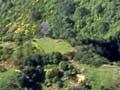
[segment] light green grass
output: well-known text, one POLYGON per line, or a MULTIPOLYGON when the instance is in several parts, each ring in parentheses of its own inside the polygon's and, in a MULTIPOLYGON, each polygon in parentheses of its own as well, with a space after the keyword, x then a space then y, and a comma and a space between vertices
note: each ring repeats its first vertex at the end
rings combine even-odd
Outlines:
POLYGON ((93 80, 92 83, 92 90, 102 90, 100 89, 102 85, 103 86, 104 86, 108 87, 113 86, 118 83, 120 83, 120 68, 118 67, 111 66, 107 66, 105 67, 98 67, 100 68, 88 67, 87 69, 87 73, 86 74, 88 77, 89 78, 93 80))
POLYGON ((85 75, 85 77, 89 79, 91 83, 92 87, 92 90, 102 90, 100 89, 101 87, 102 86, 108 87, 115 86, 116 84, 120 84, 120 67, 112 65, 108 65, 99 67, 96 67, 84 64, 79 64, 75 63, 74 66, 76 66, 76 68, 80 69, 84 69, 84 72, 81 74, 85 75))
POLYGON ((61 52, 62 54, 67 53, 73 51, 74 51, 74 49, 67 41, 59 39, 55 39, 47 38, 43 38, 39 39, 35 39, 33 43, 33 46, 36 47, 36 48, 40 53, 41 51, 47 53, 57 52, 61 52))
POLYGON ((4 88, 6 85, 7 81, 15 75, 15 74, 14 70, 11 69, 5 72, 1 73, 0 74, 0 90, 4 90, 1 88, 4 88))

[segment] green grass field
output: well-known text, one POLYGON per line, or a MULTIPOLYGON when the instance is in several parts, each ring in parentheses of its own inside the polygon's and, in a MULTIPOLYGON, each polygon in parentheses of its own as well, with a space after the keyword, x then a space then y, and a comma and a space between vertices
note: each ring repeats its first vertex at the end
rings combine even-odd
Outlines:
POLYGON ((7 87, 6 83, 8 83, 9 79, 10 79, 15 76, 15 73, 13 69, 10 69, 5 72, 1 73, 0 74, 0 90, 5 90, 6 85, 7 87))
POLYGON ((67 41, 59 39, 58 40, 56 39, 46 38, 42 38, 40 39, 35 39, 33 43, 33 46, 37 48, 36 49, 40 52, 42 51, 46 53, 57 52, 61 52, 62 54, 74 51, 74 49, 67 41))
POLYGON ((115 66, 103 66, 105 67, 102 66, 98 68, 91 67, 87 66, 85 66, 85 67, 87 71, 86 72, 86 76, 91 79, 93 80, 91 82, 92 86, 92 90, 102 90, 100 89, 102 86, 109 87, 107 88, 111 87, 115 87, 116 84, 120 84, 119 79, 120 81, 120 68, 115 66))

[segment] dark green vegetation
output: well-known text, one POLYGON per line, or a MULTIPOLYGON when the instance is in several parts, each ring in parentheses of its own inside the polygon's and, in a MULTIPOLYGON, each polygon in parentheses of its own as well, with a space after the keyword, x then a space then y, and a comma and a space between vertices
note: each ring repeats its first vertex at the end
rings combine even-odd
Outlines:
POLYGON ((119 39, 120 31, 120 0, 0 0, 0 90, 119 90, 120 88, 120 37, 119 39))

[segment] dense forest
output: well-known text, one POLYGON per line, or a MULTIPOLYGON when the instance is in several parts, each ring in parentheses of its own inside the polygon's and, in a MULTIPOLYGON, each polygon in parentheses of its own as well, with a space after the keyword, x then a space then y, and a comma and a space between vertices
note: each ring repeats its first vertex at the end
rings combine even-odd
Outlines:
POLYGON ((0 90, 120 90, 120 0, 0 0, 0 90))

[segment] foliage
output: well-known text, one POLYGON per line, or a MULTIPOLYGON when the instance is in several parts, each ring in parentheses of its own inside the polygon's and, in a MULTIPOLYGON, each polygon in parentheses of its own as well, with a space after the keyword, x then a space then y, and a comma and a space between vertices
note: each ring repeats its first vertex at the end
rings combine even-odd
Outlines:
POLYGON ((119 90, 119 72, 115 70, 117 67, 102 68, 104 64, 108 64, 115 63, 119 66, 120 53, 119 49, 120 41, 120 13, 119 9, 120 1, 118 0, 98 0, 100 1, 94 0, 0 0, 0 62, 4 63, 4 60, 9 59, 15 60, 15 64, 20 67, 21 73, 19 73, 19 83, 17 81, 16 77, 13 77, 14 73, 14 70, 8 69, 6 72, 2 66, 0 70, 5 72, 0 72, 0 89, 5 90, 10 89, 21 90, 25 87, 30 88, 34 90, 38 90, 38 88, 42 90, 42 84, 46 84, 48 87, 54 84, 56 84, 64 90, 66 82, 69 82, 69 79, 75 76, 78 72, 75 67, 77 66, 73 63, 77 61, 70 62, 71 59, 79 60, 80 64, 76 67, 78 68, 79 68, 81 64, 86 64, 91 66, 90 70, 88 70, 87 75, 91 79, 90 83, 91 85, 89 89, 88 89, 86 85, 81 85, 72 89, 75 90, 88 90, 92 88, 92 90, 108 89, 113 90, 119 90), (76 51, 74 55, 68 55, 68 57, 64 57, 66 53, 72 52, 76 51), (67 81, 61 80, 66 77, 68 78, 67 81), (79 47, 74 49, 72 46, 79 47), (96 68, 92 68, 92 66, 96 66, 96 68), (72 64, 75 65, 74 68, 72 64), (19 86, 20 82, 21 86, 19 86))
POLYGON ((55 64, 60 64, 58 63, 62 60, 62 56, 61 53, 57 52, 56 53, 52 53, 51 58, 49 59, 53 60, 51 62, 55 64))
POLYGON ((0 65, 0 73, 3 72, 7 71, 6 70, 6 68, 2 65, 0 65))
POLYGON ((56 83, 58 86, 59 87, 63 87, 64 81, 63 83, 62 78, 64 78, 65 75, 67 77, 74 76, 78 73, 77 72, 76 68, 75 68, 72 66, 73 65, 64 61, 63 60, 63 55, 61 53, 57 52, 53 52, 52 54, 48 54, 44 55, 34 54, 31 56, 30 56, 26 59, 21 71, 21 72, 18 76, 19 82, 21 86, 21 87, 26 88, 24 87, 28 88, 32 88, 33 89, 38 88, 42 88, 42 86, 40 86, 44 83, 47 87, 49 87, 54 84, 56 83), (70 74, 68 75, 65 73, 69 72, 70 74), (65 66, 64 65, 64 64, 68 66, 67 67, 65 66), (56 65, 59 64, 59 66, 56 65), (64 70, 65 69, 67 70, 64 70))
POLYGON ((35 67, 29 67, 25 68, 21 74, 20 76, 19 74, 19 80, 22 87, 25 87, 35 89, 39 89, 40 87, 40 81, 41 83, 44 79, 44 70, 39 66, 35 67))
POLYGON ((103 64, 109 64, 108 58, 107 60, 106 58, 99 56, 101 55, 96 55, 98 54, 94 53, 94 48, 93 48, 90 46, 86 46, 82 47, 77 47, 78 51, 79 52, 76 52, 74 59, 77 60, 79 60, 81 62, 79 63, 93 65, 93 66, 97 66, 97 67, 102 65, 103 64))
POLYGON ((64 70, 68 70, 68 63, 64 61, 63 61, 61 62, 60 62, 59 66, 61 70, 66 71, 64 70))

